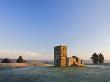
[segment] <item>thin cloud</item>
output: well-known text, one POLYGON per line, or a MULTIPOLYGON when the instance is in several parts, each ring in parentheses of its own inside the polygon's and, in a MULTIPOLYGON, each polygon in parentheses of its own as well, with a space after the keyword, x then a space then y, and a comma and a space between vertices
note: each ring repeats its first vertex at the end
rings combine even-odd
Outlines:
POLYGON ((42 56, 38 53, 29 51, 18 51, 4 50, 0 50, 0 58, 7 58, 14 59, 20 57, 18 56, 23 56, 24 59, 32 59, 37 60, 38 58, 38 57, 42 56))
POLYGON ((20 56, 24 57, 23 58, 23 59, 28 60, 52 60, 53 58, 53 54, 49 55, 51 54, 42 53, 42 54, 37 52, 27 51, 19 51, 5 50, 0 50, 0 58, 5 58, 16 59, 20 56))

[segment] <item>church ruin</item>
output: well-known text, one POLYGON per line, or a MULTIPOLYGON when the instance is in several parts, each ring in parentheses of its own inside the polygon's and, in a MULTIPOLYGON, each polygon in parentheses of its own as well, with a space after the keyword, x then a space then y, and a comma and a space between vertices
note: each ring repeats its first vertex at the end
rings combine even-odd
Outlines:
POLYGON ((61 46, 55 46, 54 49, 54 66, 75 66, 73 65, 81 66, 82 65, 82 61, 77 57, 76 56, 68 57, 67 56, 67 46, 59 45, 61 46))

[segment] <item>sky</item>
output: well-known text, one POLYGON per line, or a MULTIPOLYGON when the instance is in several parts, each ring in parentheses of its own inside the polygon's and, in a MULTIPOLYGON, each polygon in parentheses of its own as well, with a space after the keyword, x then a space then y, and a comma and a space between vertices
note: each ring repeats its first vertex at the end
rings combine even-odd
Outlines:
POLYGON ((4 57, 11 58, 18 58, 19 55, 23 56, 24 59, 43 60, 41 59, 48 60, 53 60, 54 50, 54 46, 59 45, 66 45, 68 48, 68 56, 72 56, 73 55, 77 56, 82 59, 90 59, 91 55, 96 52, 97 53, 102 53, 104 56, 106 60, 110 60, 110 4, 110 0, 0 0, 0 58, 6 58, 4 57))

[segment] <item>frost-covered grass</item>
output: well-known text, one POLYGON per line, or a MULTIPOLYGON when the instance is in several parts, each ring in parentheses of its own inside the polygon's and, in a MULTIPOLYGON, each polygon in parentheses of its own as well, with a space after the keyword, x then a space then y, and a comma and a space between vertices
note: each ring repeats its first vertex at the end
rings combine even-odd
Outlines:
POLYGON ((92 66, 82 67, 33 67, 17 68, 10 69, 6 68, 8 69, 5 68, 5 70, 1 70, 0 73, 0 82, 110 82, 110 67, 108 64, 107 66, 101 65, 96 66, 94 65, 90 65, 92 66))

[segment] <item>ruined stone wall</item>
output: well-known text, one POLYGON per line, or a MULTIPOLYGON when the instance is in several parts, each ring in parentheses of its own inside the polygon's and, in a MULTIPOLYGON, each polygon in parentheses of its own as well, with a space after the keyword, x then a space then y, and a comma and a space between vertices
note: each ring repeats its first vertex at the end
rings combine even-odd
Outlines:
POLYGON ((61 46, 61 55, 60 53, 61 57, 61 66, 67 66, 67 47, 65 46, 61 46))
POLYGON ((54 66, 68 66, 77 65, 81 64, 81 61, 78 57, 74 56, 67 58, 67 46, 63 46, 61 45, 59 46, 55 46, 54 49, 54 66))
POLYGON ((77 58, 69 57, 68 60, 68 66, 70 66, 75 65, 76 59, 77 58))
POLYGON ((54 47, 54 66, 67 66, 67 47, 65 46, 59 45, 61 46, 58 46, 54 47))
POLYGON ((54 66, 60 66, 60 51, 59 47, 54 47, 54 66))
POLYGON ((79 64, 81 64, 81 60, 79 58, 77 62, 79 64))
POLYGON ((68 66, 79 65, 81 64, 81 60, 78 58, 78 59, 74 57, 68 57, 67 62, 68 66))

